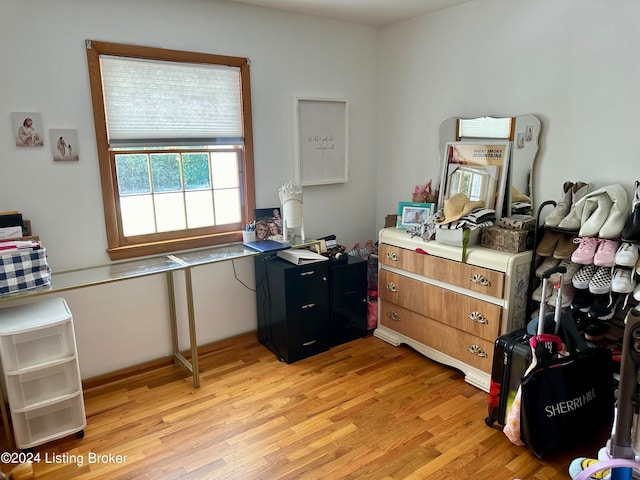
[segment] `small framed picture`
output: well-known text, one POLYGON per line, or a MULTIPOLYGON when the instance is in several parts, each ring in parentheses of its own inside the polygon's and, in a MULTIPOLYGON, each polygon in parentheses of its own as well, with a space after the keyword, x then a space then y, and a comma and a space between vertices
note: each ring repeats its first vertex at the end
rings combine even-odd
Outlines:
POLYGON ((21 147, 40 147, 44 145, 43 130, 41 114, 37 112, 12 112, 11 117, 14 133, 16 146, 21 147))
POLYGON ((78 137, 76 129, 50 129, 50 143, 54 162, 55 161, 79 161, 78 148, 78 137))
POLYGON ((406 230, 412 226, 420 226, 427 220, 429 216, 433 215, 435 208, 435 204, 431 203, 411 202, 399 202, 396 228, 400 230, 406 230))
POLYGON ((261 240, 268 239, 278 241, 282 240, 283 236, 282 225, 282 221, 280 207, 273 207, 269 208, 255 209, 255 217, 256 223, 255 225, 256 239, 261 240))

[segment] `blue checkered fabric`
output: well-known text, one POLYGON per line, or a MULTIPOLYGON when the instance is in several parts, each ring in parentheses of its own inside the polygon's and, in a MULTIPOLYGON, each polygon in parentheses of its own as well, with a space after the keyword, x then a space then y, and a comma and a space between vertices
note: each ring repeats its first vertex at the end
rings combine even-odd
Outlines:
POLYGON ((35 288, 39 286, 48 285, 51 283, 51 270, 46 260, 46 248, 40 248, 36 250, 28 249, 15 252, 0 254, 0 294, 35 288))

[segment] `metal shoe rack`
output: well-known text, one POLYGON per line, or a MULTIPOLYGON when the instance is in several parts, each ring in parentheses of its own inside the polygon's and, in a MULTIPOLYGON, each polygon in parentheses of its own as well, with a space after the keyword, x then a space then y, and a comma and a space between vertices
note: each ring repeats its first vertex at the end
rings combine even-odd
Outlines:
MULTIPOLYGON (((541 212, 548 206, 554 208, 557 204, 554 200, 542 202, 536 213, 536 225, 534 233, 534 238, 532 260, 529 276, 529 284, 527 308, 527 321, 533 316, 534 312, 539 306, 539 302, 532 298, 533 292, 540 282, 535 273, 536 268, 540 265, 540 256, 536 253, 538 246, 545 231, 555 231, 567 234, 566 231, 544 226, 544 217, 541 212)), ((602 343, 612 349, 615 359, 622 345, 622 340, 624 333, 624 320, 631 309, 638 307, 638 303, 632 297, 624 308, 619 308, 611 319, 607 321, 609 329, 602 343)))

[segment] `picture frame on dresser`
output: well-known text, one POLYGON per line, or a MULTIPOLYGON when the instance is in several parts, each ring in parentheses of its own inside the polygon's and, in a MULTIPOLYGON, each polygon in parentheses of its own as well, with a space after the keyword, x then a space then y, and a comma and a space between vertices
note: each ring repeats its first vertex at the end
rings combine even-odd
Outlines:
POLYGON ((413 226, 420 226, 426 221, 429 216, 433 215, 436 206, 432 203, 412 202, 399 202, 397 218, 396 228, 400 230, 407 230, 413 226))
POLYGON ((443 208, 445 200, 458 193, 464 193, 471 200, 485 200, 485 207, 496 211, 496 218, 500 218, 504 212, 505 202, 508 198, 507 191, 511 149, 511 142, 504 140, 492 140, 488 141, 464 141, 446 142, 442 163, 440 197, 438 201, 438 208, 443 208))

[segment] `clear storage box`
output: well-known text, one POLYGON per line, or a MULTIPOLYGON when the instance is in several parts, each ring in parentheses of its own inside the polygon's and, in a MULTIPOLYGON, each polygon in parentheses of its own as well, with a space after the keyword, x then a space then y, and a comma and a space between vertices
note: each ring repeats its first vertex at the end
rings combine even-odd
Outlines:
POLYGON ((78 366, 75 356, 63 362, 17 374, 11 374, 7 376, 7 389, 9 400, 13 409, 18 410, 31 407, 79 392, 81 387, 78 375, 78 366))
POLYGON ((64 323, 20 333, 2 336, 1 342, 3 366, 6 371, 10 372, 70 357, 75 353, 75 346, 71 321, 65 321, 64 323))
POLYGON ((86 425, 82 395, 79 393, 71 398, 43 407, 21 412, 13 412, 12 416, 14 420, 14 431, 17 445, 21 448, 26 448, 81 431, 86 425))

